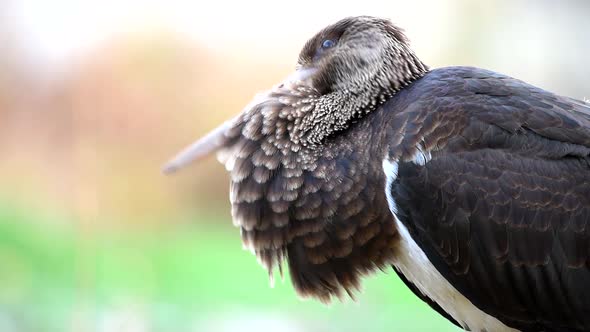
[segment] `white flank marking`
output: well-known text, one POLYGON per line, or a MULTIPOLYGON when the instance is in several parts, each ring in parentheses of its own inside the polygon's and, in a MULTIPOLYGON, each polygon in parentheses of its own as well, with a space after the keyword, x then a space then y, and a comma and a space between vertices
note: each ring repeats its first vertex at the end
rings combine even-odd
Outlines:
POLYGON ((391 191, 386 188, 391 188, 391 187, 398 175, 398 162, 391 162, 386 158, 382 161, 382 165, 386 178, 385 194, 389 205, 390 210, 395 216, 397 213, 397 206, 392 196, 391 191))
MULTIPOLYGON (((454 288, 436 269, 423 251, 412 238, 407 229, 396 216, 398 209, 397 205, 391 193, 391 187, 398 175, 398 162, 392 162, 385 158, 382 163, 386 178, 385 193, 401 237, 398 246, 397 254, 394 258, 393 263, 406 278, 413 283, 426 296, 434 301, 465 328, 474 331, 518 331, 505 325, 496 318, 485 313, 475 306, 463 295, 454 288)), ((417 164, 428 161, 427 154, 418 153, 425 158, 415 158, 417 164)))

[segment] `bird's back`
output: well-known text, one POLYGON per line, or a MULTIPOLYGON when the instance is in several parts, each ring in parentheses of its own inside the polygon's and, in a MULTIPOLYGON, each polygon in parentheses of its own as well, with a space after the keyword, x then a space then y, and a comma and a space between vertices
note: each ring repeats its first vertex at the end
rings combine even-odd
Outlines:
POLYGON ((390 119, 384 127, 391 140, 390 155, 399 155, 397 176, 388 189, 396 206, 396 215, 429 260, 449 283, 480 309, 510 326, 527 331, 566 331, 590 329, 590 107, 583 102, 556 95, 512 78, 485 70, 467 67, 451 67, 434 70, 390 100, 381 110, 390 119), (403 140, 395 140, 403 125, 403 140), (417 152, 426 155, 416 160, 417 152), (416 153, 413 145, 422 146, 416 153))

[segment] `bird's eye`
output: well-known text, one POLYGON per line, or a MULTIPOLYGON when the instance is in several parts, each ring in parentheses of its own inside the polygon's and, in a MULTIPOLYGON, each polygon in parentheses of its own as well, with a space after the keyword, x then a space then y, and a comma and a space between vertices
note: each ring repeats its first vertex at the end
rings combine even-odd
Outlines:
POLYGON ((323 49, 327 49, 332 47, 336 44, 335 43, 333 40, 329 39, 323 41, 321 46, 323 49))

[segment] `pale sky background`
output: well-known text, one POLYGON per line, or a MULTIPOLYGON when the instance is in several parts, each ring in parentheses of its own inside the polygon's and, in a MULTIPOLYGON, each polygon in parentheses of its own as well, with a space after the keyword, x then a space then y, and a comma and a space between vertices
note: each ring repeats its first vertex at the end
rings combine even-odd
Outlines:
MULTIPOLYGON (((210 48, 225 50, 238 46, 255 45, 257 50, 263 49, 276 53, 286 46, 297 48, 301 47, 301 43, 290 43, 289 39, 305 40, 323 26, 347 16, 366 14, 396 18, 396 22, 419 35, 421 31, 420 26, 425 22, 435 23, 448 19, 450 6, 442 6, 443 2, 435 1, 407 1, 387 4, 382 1, 365 0, 355 5, 346 3, 311 0, 286 1, 282 2, 270 0, 242 1, 227 1, 137 0, 118 1, 114 0, 99 1, 55 0, 51 1, 37 0, 7 0, 5 15, 31 50, 43 59, 58 61, 83 51, 114 35, 162 29, 203 42, 210 48), (420 13, 419 22, 408 16, 391 17, 397 12, 404 13, 411 12, 420 13), (427 4, 429 11, 421 11, 427 4), (261 40, 268 41, 262 44, 255 42, 261 40)), ((248 52, 247 47, 240 50, 248 52)))
MULTIPOLYGON (((570 90, 560 90, 565 81, 557 82, 555 76, 573 77, 578 81, 590 76, 587 61, 590 50, 590 2, 580 1, 517 0, 505 1, 435 0, 391 1, 364 0, 355 2, 307 0, 286 1, 266 0, 234 1, 132 0, 117 1, 61 0, 0 0, 0 20, 13 29, 18 40, 36 62, 57 68, 69 65, 72 58, 95 49, 114 36, 121 36, 165 31, 214 51, 262 58, 266 61, 295 61, 300 48, 306 40, 321 28, 346 16, 367 14, 389 18, 405 29, 417 54, 427 63, 434 67, 446 65, 474 65, 505 73, 563 94, 570 90)), ((573 90, 578 98, 588 97, 589 83, 573 90)))

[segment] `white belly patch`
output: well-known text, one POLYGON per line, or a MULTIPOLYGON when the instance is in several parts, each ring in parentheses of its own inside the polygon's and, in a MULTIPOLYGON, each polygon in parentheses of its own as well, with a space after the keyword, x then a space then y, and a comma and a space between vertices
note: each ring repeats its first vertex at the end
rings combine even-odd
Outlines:
POLYGON ((487 314, 475 306, 463 295, 458 291, 439 273, 423 251, 411 237, 407 228, 397 218, 398 209, 390 189, 398 174, 398 163, 390 161, 386 157, 382 164, 386 177, 385 192, 390 209, 394 217, 400 236, 397 253, 393 260, 393 265, 411 282, 416 286, 423 295, 436 302, 440 307, 457 321, 463 328, 473 331, 486 331, 490 332, 503 331, 519 331, 505 325, 495 317, 487 314))

